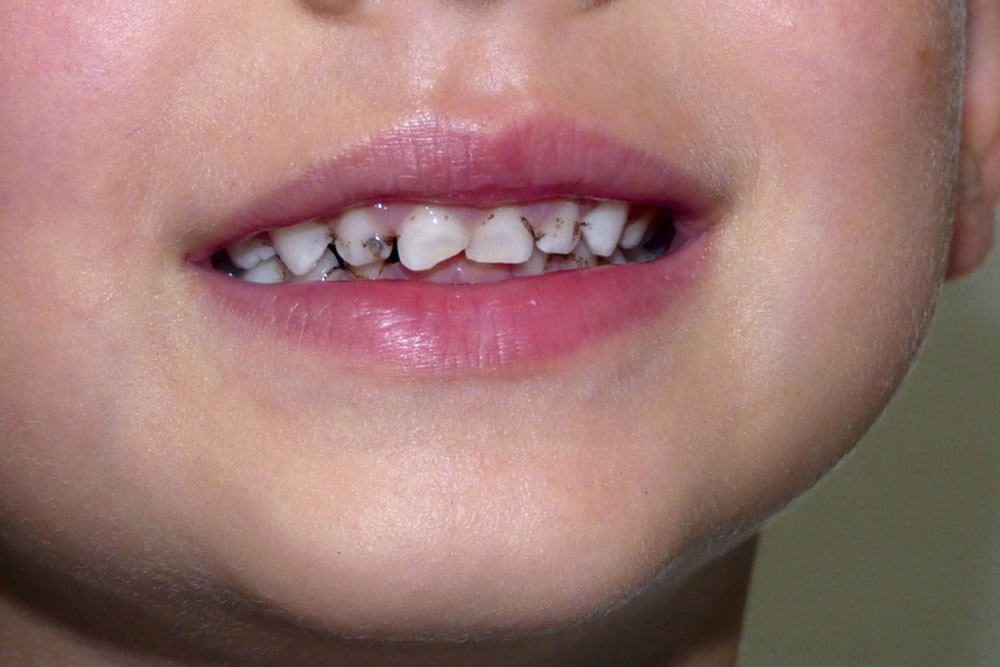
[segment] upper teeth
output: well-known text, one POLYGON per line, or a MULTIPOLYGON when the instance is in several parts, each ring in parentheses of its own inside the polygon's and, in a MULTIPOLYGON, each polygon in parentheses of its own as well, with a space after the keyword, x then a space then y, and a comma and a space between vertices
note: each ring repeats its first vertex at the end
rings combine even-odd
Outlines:
POLYGON ((619 200, 591 203, 568 200, 558 200, 535 206, 504 205, 488 211, 431 204, 407 205, 402 220, 398 220, 400 207, 379 205, 353 208, 328 221, 309 221, 242 240, 226 248, 231 263, 243 271, 242 278, 257 282, 270 282, 347 279, 354 277, 374 278, 399 275, 399 271, 384 271, 395 246, 403 270, 426 271, 464 252, 466 259, 479 264, 508 265, 512 275, 533 275, 554 269, 581 268, 604 263, 620 263, 636 258, 648 260, 655 252, 625 254, 651 240, 654 214, 645 208, 632 215, 628 204, 619 200), (397 220, 389 221, 388 209, 396 211, 397 220))

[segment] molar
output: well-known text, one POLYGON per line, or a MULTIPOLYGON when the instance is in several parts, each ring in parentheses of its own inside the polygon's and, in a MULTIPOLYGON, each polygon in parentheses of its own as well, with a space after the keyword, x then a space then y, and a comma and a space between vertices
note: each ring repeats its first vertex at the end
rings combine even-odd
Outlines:
POLYGON ((261 263, 275 257, 276 251, 269 241, 258 236, 254 236, 237 242, 226 249, 228 255, 233 264, 241 269, 248 270, 252 269, 261 263))

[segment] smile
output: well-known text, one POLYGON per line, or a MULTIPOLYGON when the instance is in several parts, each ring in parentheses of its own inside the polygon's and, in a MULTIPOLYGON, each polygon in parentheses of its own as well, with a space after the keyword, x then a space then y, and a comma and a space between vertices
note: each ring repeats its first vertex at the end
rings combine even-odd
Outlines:
POLYGON ((215 245, 190 260, 210 286, 205 291, 225 316, 237 318, 240 328, 319 351, 341 367, 423 374, 532 369, 665 316, 673 303, 695 284, 709 247, 713 222, 725 203, 708 175, 656 160, 644 152, 566 120, 531 118, 497 129, 422 118, 362 143, 318 166, 220 224, 215 245))

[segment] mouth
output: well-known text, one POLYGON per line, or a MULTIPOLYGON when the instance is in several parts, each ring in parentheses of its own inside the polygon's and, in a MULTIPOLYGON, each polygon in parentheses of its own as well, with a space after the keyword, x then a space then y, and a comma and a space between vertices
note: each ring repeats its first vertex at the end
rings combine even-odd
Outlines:
POLYGON ((666 163, 603 134, 562 119, 532 118, 496 129, 422 116, 322 163, 222 224, 206 250, 193 254, 190 262, 209 284, 205 292, 226 315, 238 318, 244 329, 327 352, 339 367, 425 375, 513 370, 551 362, 661 317, 696 281, 713 224, 726 199, 708 174, 666 163))

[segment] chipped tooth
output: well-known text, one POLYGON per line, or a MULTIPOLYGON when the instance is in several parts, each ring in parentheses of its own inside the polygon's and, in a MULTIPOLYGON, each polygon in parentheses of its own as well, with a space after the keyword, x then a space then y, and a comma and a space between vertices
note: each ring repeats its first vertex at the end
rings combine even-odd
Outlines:
POLYGON ((329 275, 333 270, 338 268, 339 263, 334 253, 327 248, 316 264, 310 271, 303 275, 294 277, 292 282, 326 281, 329 280, 329 275))
POLYGON ((534 238, 520 208, 512 206, 505 206, 496 209, 487 215, 483 220, 472 232, 471 237, 465 252, 467 259, 482 263, 522 264, 530 259, 534 246, 534 238))
POLYGON ((342 215, 333 225, 336 239, 335 248, 345 263, 354 266, 364 266, 376 261, 386 259, 390 256, 392 248, 392 239, 383 234, 369 210, 364 208, 356 208, 342 215))
POLYGON ((592 252, 597 255, 604 257, 610 256, 619 242, 628 214, 628 204, 620 201, 607 201, 601 203, 584 216, 581 226, 584 239, 592 252))
POLYGON ((280 260, 276 256, 259 264, 246 272, 242 275, 242 279, 248 282, 262 284, 273 284, 285 282, 287 275, 287 270, 280 260))
POLYGON ((517 277, 539 275, 545 273, 548 260, 548 255, 534 247, 531 257, 525 262, 512 267, 512 275, 517 277))
POLYGON ((273 229, 270 234, 278 255, 290 271, 297 276, 305 275, 315 266, 332 240, 332 233, 327 225, 313 221, 309 221, 289 227, 273 229))
POLYGON ((441 262, 462 252, 470 241, 470 232, 463 223, 447 207, 431 206, 416 206, 401 226, 397 242, 400 261, 409 269, 415 271, 428 270, 441 262))
POLYGON ((646 241, 647 232, 650 228, 650 223, 652 219, 652 213, 648 213, 626 223, 621 235, 621 239, 618 244, 621 249, 630 249, 635 248, 642 244, 646 241))
POLYGON ((252 269, 261 263, 274 257, 277 252, 268 240, 255 236, 237 242, 226 249, 228 256, 235 266, 245 270, 252 269))
POLYGON ((576 202, 564 201, 559 204, 554 211, 535 227, 537 239, 536 246, 540 251, 550 254, 569 254, 576 246, 580 237, 580 230, 579 226, 580 212, 579 206, 576 202))

